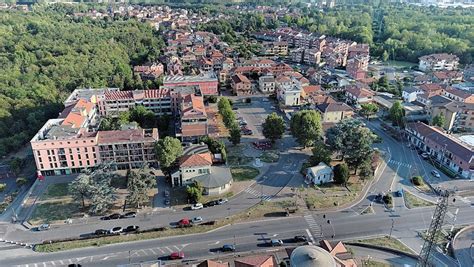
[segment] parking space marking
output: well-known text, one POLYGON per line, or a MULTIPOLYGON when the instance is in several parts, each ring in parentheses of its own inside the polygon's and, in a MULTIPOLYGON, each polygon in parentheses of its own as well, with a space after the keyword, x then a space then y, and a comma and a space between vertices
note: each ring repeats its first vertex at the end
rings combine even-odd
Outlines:
POLYGON ((170 253, 174 252, 168 247, 165 247, 165 249, 167 249, 170 253))

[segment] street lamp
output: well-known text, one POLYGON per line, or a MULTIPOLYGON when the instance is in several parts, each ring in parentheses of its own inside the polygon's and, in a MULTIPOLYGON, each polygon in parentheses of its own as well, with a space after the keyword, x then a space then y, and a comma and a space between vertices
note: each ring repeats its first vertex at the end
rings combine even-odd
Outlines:
POLYGON ((389 238, 391 238, 393 229, 394 227, 394 219, 391 219, 392 222, 390 231, 389 238))

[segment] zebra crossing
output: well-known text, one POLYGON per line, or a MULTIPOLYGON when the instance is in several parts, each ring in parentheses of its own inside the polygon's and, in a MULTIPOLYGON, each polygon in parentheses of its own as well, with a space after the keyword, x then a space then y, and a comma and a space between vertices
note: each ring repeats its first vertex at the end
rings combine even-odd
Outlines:
POLYGON ((412 165, 404 162, 400 162, 395 160, 391 160, 387 163, 395 165, 400 165, 398 166, 410 168, 412 167, 412 165))
POLYGON ((309 226, 314 238, 319 239, 321 239, 323 236, 322 232, 321 225, 317 223, 317 222, 311 214, 308 214, 303 217, 309 226))
POLYGON ((258 198, 260 198, 264 201, 270 201, 272 198, 272 196, 270 196, 263 194, 259 191, 253 188, 250 187, 246 189, 245 192, 250 194, 258 198))

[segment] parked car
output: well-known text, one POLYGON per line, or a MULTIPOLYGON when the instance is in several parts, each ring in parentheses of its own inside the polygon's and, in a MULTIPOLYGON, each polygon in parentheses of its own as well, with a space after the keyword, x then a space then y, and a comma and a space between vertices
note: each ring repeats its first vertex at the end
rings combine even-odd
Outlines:
POLYGON ((95 235, 100 235, 98 236, 102 235, 106 235, 110 232, 107 230, 103 229, 99 229, 94 232, 95 235))
POLYGON ((174 252, 169 255, 169 257, 171 260, 184 259, 184 257, 185 257, 183 252, 181 251, 177 252, 174 252))
POLYGON ((199 216, 194 218, 193 217, 192 222, 194 224, 198 224, 203 222, 203 218, 199 216))
POLYGON ((228 202, 228 199, 226 198, 222 199, 217 200, 217 203, 220 205, 222 205, 228 202))
POLYGON ((421 156, 422 158, 427 159, 429 158, 429 154, 427 153, 422 153, 421 156))
POLYGON ((402 197, 403 195, 403 190, 401 189, 396 191, 395 192, 395 196, 398 197, 402 197))
POLYGON ((164 204, 166 205, 170 205, 170 200, 169 199, 165 199, 164 204))
POLYGON ((207 207, 212 207, 218 204, 218 202, 216 201, 210 201, 206 203, 202 206, 207 207))
POLYGON ((378 193, 380 194, 376 195, 375 200, 375 202, 379 203, 383 203, 383 195, 382 193, 378 193))
POLYGON ((440 175, 438 171, 434 170, 432 170, 431 173, 434 177, 439 178, 440 178, 440 175))
POLYGON ((120 216, 120 218, 135 218, 136 216, 136 212, 128 212, 120 216))
POLYGON ((281 246, 283 245, 283 241, 279 239, 272 239, 270 243, 271 243, 271 246, 281 246))
POLYGON ((307 237, 303 235, 298 235, 294 237, 294 242, 307 242, 307 237))
POLYGON ((120 215, 122 214, 116 213, 106 216, 104 216, 99 219, 103 220, 109 220, 118 219, 122 216, 120 215))
POLYGON ((235 250, 235 246, 230 244, 226 244, 222 246, 221 251, 224 252, 234 252, 235 250))
POLYGON ((138 231, 139 227, 139 226, 134 225, 130 225, 123 229, 123 232, 133 232, 138 231))
POLYGON ((121 227, 115 227, 109 230, 110 235, 111 234, 117 234, 122 232, 123 230, 123 228, 121 227))
POLYGON ((179 221, 178 222, 178 226, 181 227, 187 227, 191 225, 190 220, 188 218, 184 218, 179 221))
POLYGON ((48 224, 42 224, 36 228, 38 229, 36 230, 41 231, 45 231, 50 229, 50 225, 48 224))
POLYGON ((243 128, 245 127, 241 128, 242 133, 245 135, 252 135, 253 133, 253 131, 247 128, 243 128))
POLYGON ((193 204, 191 207, 191 210, 199 210, 203 208, 203 204, 201 203, 195 203, 197 204, 193 204))

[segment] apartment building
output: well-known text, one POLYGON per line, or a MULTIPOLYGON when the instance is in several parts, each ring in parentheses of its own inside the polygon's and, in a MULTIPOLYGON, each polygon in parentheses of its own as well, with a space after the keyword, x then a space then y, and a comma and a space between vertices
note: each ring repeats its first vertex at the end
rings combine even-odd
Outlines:
POLYGON ((288 43, 286 42, 263 42, 262 45, 262 53, 265 55, 273 55, 284 56, 288 55, 288 43))
POLYGON ((473 104, 474 102, 474 94, 468 91, 458 89, 451 87, 447 87, 447 88, 443 90, 443 95, 451 99, 456 101, 465 103, 469 103, 473 104))
POLYGON ((252 93, 252 85, 250 81, 245 75, 237 74, 233 76, 232 75, 231 84, 232 90, 234 95, 248 95, 252 93))
POLYGON ((321 53, 319 50, 315 49, 305 49, 304 51, 303 58, 303 62, 308 65, 314 65, 318 66, 320 64, 321 58, 321 53))
POLYGON ((121 91, 117 89, 105 89, 103 95, 97 95, 99 108, 102 112, 101 115, 118 116, 119 113, 127 111, 138 105, 142 105, 153 112, 157 115, 169 115, 173 114, 172 100, 171 91, 168 89, 136 90, 132 91, 121 91))
POLYGON ((145 80, 154 80, 160 76, 164 73, 164 67, 162 63, 151 63, 144 65, 134 66, 133 71, 134 69, 134 73, 139 74, 142 79, 145 80))
POLYGON ((433 71, 449 70, 449 71, 457 69, 459 64, 459 59, 456 55, 444 53, 436 54, 426 55, 419 58, 419 70, 428 72, 433 71))
POLYGON ((349 58, 347 61, 346 70, 348 75, 352 78, 356 80, 362 80, 366 78, 367 77, 367 73, 369 62, 369 56, 368 56, 357 55, 352 58, 349 58))
POLYGON ((281 105, 288 106, 299 106, 301 103, 301 97, 302 87, 300 82, 296 78, 284 76, 277 78, 277 85, 276 89, 277 93, 277 98, 281 105))
POLYGON ((208 120, 202 96, 199 94, 189 94, 184 96, 181 102, 179 113, 178 123, 176 126, 176 137, 180 138, 184 142, 194 142, 198 140, 201 136, 207 136, 208 132, 208 120))
POLYGON ((445 121, 443 128, 449 131, 457 132, 462 131, 474 131, 474 103, 466 103, 455 101, 443 96, 435 96, 430 98, 430 102, 427 108, 431 119, 437 116, 443 116, 445 121))
POLYGON ((264 75, 266 76, 261 76, 259 79, 259 90, 264 93, 271 93, 275 91, 275 77, 272 75, 264 75))
POLYGON ((344 103, 338 102, 327 102, 329 103, 324 103, 316 106, 317 110, 321 113, 322 121, 322 122, 327 123, 335 123, 339 122, 344 119, 351 118, 354 114, 354 113, 351 107, 344 103))
POLYGON ((415 122, 406 124, 406 133, 407 131, 409 141, 417 147, 429 154, 431 158, 444 166, 460 177, 467 179, 474 179, 474 148, 462 142, 453 136, 445 133, 439 129, 420 122, 415 122))
POLYGON ((171 89, 175 87, 189 86, 193 86, 195 85, 199 86, 200 90, 203 95, 218 95, 218 80, 216 75, 212 72, 209 72, 194 76, 164 76, 163 86, 167 88, 171 89))

